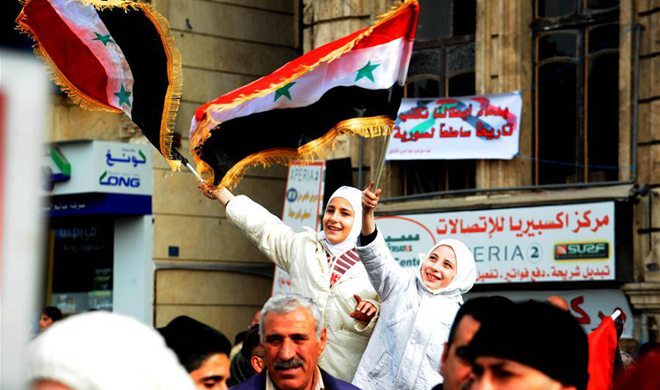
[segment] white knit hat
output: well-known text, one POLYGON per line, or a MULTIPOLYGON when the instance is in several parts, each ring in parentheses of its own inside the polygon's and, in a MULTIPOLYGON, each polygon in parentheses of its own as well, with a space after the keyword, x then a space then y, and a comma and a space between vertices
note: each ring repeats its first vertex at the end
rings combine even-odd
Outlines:
POLYGON ((167 348, 164 341, 157 331, 132 318, 114 313, 97 311, 78 315, 57 322, 30 343, 30 360, 28 366, 28 381, 33 382, 40 380, 53 380, 76 390, 98 390, 135 389, 154 390, 159 389, 194 390, 193 382, 172 351, 167 348))

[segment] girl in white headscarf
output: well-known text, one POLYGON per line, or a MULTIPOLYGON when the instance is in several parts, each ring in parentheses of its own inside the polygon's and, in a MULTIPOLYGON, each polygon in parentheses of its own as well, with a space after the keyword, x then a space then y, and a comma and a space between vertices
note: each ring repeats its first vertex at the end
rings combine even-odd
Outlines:
POLYGON ((463 303, 462 296, 475 284, 476 270, 473 255, 466 245, 456 239, 444 239, 433 246, 426 255, 420 255, 421 266, 417 272, 412 273, 402 268, 393 258, 381 234, 375 229, 374 212, 381 190, 374 192, 372 184, 364 190, 362 199, 363 211, 362 233, 357 251, 369 275, 370 280, 382 300, 380 319, 359 365, 353 384, 364 390, 377 389, 429 389, 443 381, 439 371, 443 344, 447 341, 450 328, 459 307, 463 303))
POLYGON ((321 307, 328 341, 318 365, 333 376, 348 382, 352 380, 359 361, 375 326, 379 304, 378 296, 370 283, 365 269, 354 250, 361 228, 362 220, 361 191, 352 187, 340 187, 330 198, 322 219, 323 230, 317 233, 309 229, 302 232, 296 232, 261 206, 244 195, 234 197, 227 189, 215 189, 207 185, 199 186, 209 198, 216 199, 226 206, 227 218, 244 231, 266 256, 278 266, 289 273, 291 280, 291 291, 313 299, 321 307))

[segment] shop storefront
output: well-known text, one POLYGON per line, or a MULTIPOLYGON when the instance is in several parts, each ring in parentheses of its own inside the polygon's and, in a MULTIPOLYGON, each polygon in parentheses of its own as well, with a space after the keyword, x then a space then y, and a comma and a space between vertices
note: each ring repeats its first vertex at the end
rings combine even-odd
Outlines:
MULTIPOLYGON (((419 253, 425 254, 430 247, 443 238, 456 238, 466 243, 474 254, 477 270, 477 282, 468 297, 480 295, 504 295, 514 300, 535 299, 543 300, 552 295, 559 295, 566 299, 574 316, 579 319, 585 330, 590 331, 600 323, 600 318, 620 308, 625 318, 633 319, 630 305, 620 287, 632 278, 632 233, 631 202, 624 200, 601 200, 582 202, 461 211, 381 215, 377 222, 394 257, 404 269, 420 267, 419 253)), ((623 337, 633 337, 633 321, 627 321, 623 337)))
POLYGON ((152 322, 153 276, 152 245, 152 166, 150 145, 144 145, 97 141, 77 141, 49 145, 44 162, 44 178, 45 210, 48 216, 45 294, 44 304, 59 307, 65 315, 91 310, 109 310, 131 315, 147 323, 152 322))

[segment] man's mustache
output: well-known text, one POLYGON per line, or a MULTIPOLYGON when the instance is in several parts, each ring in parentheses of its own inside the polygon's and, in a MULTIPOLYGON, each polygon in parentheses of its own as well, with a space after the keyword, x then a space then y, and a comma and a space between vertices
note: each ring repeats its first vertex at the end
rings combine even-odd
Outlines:
POLYGON ((273 366, 275 370, 283 370, 292 369, 296 368, 303 367, 304 363, 302 360, 296 359, 289 359, 291 360, 283 361, 279 361, 275 362, 273 366))

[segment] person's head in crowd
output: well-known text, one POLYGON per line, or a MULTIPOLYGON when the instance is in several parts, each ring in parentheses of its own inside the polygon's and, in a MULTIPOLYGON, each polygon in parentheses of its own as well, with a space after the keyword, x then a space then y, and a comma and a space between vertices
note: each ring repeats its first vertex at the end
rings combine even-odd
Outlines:
POLYGON ((241 383, 251 376, 257 374, 261 373, 264 367, 263 356, 264 358, 264 351, 261 343, 258 324, 255 324, 248 330, 243 342, 240 352, 232 359, 230 370, 231 372, 230 385, 241 383))
POLYGON ((566 299, 558 295, 552 295, 547 298, 547 301, 551 304, 565 311, 570 311, 570 307, 569 304, 566 299))
POLYGON ((627 352, 621 351, 620 353, 623 366, 624 369, 627 369, 634 365, 634 360, 631 354, 627 352))
POLYGON ((507 298, 500 296, 490 296, 470 299, 461 306, 456 315, 450 331, 447 343, 445 343, 441 359, 441 368, 440 372, 444 379, 443 390, 455 390, 463 388, 469 382, 472 371, 472 367, 469 361, 457 354, 457 350, 468 345, 479 328, 481 323, 496 319, 505 312, 513 302, 507 298))
POLYGON ((257 325, 258 327, 259 321, 261 310, 257 310, 254 315, 250 325, 250 327, 257 325))
POLYGON ((33 390, 105 390, 128 389, 161 390, 193 390, 194 386, 189 376, 177 360, 176 356, 166 345, 162 337, 152 328, 132 318, 114 313, 99 311, 72 316, 56 323, 46 332, 33 340, 29 345, 28 380, 33 390))
POLYGON ((43 308, 40 317, 39 324, 40 332, 42 332, 49 328, 52 324, 62 319, 63 316, 60 310, 57 307, 51 306, 43 308))
POLYGON ((513 304, 495 320, 483 322, 470 343, 458 352, 472 362, 474 376, 471 389, 570 389, 585 390, 588 382, 588 347, 587 336, 575 318, 569 313, 545 302, 531 301, 513 304))
POLYGON ((180 362, 189 373, 197 389, 209 389, 222 390, 227 389, 227 381, 230 375, 230 362, 229 358, 231 347, 231 343, 225 335, 211 327, 187 316, 179 316, 170 321, 167 326, 158 329, 163 336, 167 344, 176 354, 180 362))
POLYGON ((656 353, 652 352, 643 356, 621 375, 615 379, 614 390, 657 390, 660 379, 660 351, 656 351, 656 353))
POLYGON ((465 244, 458 240, 452 239, 443 239, 431 248, 426 255, 420 255, 421 264, 419 277, 425 287, 434 292, 443 291, 454 292, 462 294, 470 290, 476 279, 476 268, 473 255, 469 248, 465 244))
POLYGON ((336 256, 340 255, 354 247, 361 230, 362 216, 361 198, 362 194, 361 191, 354 187, 342 186, 332 194, 325 209, 322 220, 322 230, 319 234, 319 238, 326 243, 329 250, 336 256))
POLYGON ((643 359, 651 355, 660 355, 660 343, 655 341, 650 341, 639 345, 637 353, 637 360, 641 361, 643 359))
POLYGON ((268 300, 262 309, 259 326, 259 331, 264 351, 264 363, 266 367, 268 376, 279 390, 288 390, 310 388, 318 379, 318 374, 317 362, 326 344, 326 329, 322 327, 322 318, 319 308, 311 299, 295 294, 275 295, 268 300))

